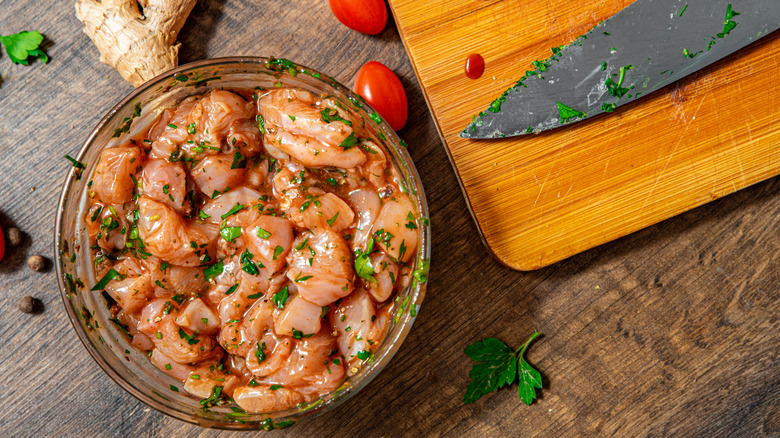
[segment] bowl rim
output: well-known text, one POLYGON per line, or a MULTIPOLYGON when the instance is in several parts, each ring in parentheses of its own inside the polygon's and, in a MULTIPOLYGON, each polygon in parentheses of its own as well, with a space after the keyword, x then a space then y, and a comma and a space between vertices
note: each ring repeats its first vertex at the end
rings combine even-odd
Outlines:
MULTIPOLYGON (((177 410, 164 409, 159 403, 124 379, 104 358, 87 337, 85 330, 78 322, 78 317, 69 300, 64 278, 62 238, 65 203, 76 179, 77 172, 87 170, 70 167, 59 197, 55 219, 54 239, 55 271, 62 301, 71 324, 80 341, 94 361, 114 382, 143 404, 169 417, 206 428, 234 430, 266 429, 261 422, 240 423, 207 419, 203 422, 198 421, 200 417, 177 410)), ((404 319, 400 329, 391 340, 387 332, 381 343, 390 346, 381 358, 374 362, 364 378, 348 388, 344 396, 333 398, 317 406, 309 406, 284 417, 295 416, 293 425, 306 418, 312 418, 331 410, 350 399, 372 381, 393 359, 411 330, 427 291, 427 267, 424 281, 411 280, 410 309, 416 309, 404 319)), ((265 67, 268 61, 281 58, 258 56, 235 56, 203 59, 179 66, 153 78, 127 94, 100 119, 81 146, 75 158, 80 162, 95 139, 113 117, 140 95, 149 89, 162 85, 164 81, 184 72, 201 68, 235 64, 254 64, 265 67)), ((402 163, 406 167, 410 181, 414 187, 414 200, 421 219, 430 218, 427 202, 419 173, 404 143, 383 118, 377 127, 389 138, 384 140, 385 147, 392 146, 402 158, 402 163)), ((314 79, 351 97, 360 99, 367 112, 375 110, 358 95, 335 79, 317 70, 294 62, 296 69, 318 74, 314 79)), ((419 219, 420 237, 415 263, 429 263, 431 250, 430 224, 419 219)), ((269 416, 282 411, 277 411, 270 413, 252 414, 269 416)), ((206 91, 210 90, 210 85, 206 85, 206 91)), ((400 308, 398 316, 404 311, 400 308)))

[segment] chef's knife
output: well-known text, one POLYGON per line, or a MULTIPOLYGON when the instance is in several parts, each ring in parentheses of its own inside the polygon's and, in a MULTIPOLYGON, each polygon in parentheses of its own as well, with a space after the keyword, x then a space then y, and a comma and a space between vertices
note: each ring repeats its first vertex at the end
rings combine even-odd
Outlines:
POLYGON ((491 138, 523 135, 559 127, 589 118, 603 112, 611 112, 620 105, 631 102, 703 68, 780 28, 780 0, 638 0, 566 46, 552 49, 553 56, 547 60, 534 62, 535 70, 528 72, 484 111, 473 118, 472 122, 459 136, 467 138, 491 138))

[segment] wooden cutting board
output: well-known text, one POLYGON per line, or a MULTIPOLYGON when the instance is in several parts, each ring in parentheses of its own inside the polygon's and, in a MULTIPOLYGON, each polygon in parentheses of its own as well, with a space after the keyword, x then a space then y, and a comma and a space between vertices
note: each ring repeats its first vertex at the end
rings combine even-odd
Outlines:
POLYGON ((530 68, 531 61, 549 57, 551 48, 569 42, 633 2, 629 0, 389 0, 395 19, 448 153, 485 243, 500 262, 519 271, 537 269, 658 222, 780 173, 780 31, 775 33, 693 75, 615 111, 612 115, 596 117, 566 128, 518 138, 475 141, 457 137, 472 118, 530 68), (464 73, 465 58, 472 53, 480 53, 486 61, 485 73, 479 80, 468 79, 464 73))

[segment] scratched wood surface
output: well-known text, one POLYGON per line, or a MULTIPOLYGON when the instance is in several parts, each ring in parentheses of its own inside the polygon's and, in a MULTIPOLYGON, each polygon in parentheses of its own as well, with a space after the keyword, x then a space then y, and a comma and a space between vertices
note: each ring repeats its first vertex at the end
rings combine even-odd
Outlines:
MULTIPOLYGON (((780 131, 777 124, 780 113, 780 31, 742 51, 634 103, 619 108, 613 115, 596 117, 573 126, 536 135, 492 141, 475 141, 457 137, 473 116, 522 76, 534 60, 550 57, 550 48, 569 43, 635 0, 496 0, 484 1, 462 0, 390 0, 401 34, 478 226, 492 253, 506 266, 523 270, 536 269, 660 221, 780 173, 780 131), (478 80, 467 79, 462 68, 468 54, 482 53, 486 64, 485 74, 478 80)), ((707 5, 707 1, 691 1, 688 15, 707 5)), ((721 22, 713 22, 713 35, 723 27, 721 22)))
MULTIPOLYGON (((234 2, 199 2, 183 31, 183 61, 238 54, 272 54, 298 60, 350 84, 360 65, 375 58, 397 71, 409 92, 411 117, 402 134, 420 171, 431 208, 434 237, 430 288, 413 330, 391 364, 359 395, 328 414, 274 434, 281 437, 362 436, 462 436, 473 437, 644 436, 759 437, 780 435, 780 241, 780 178, 774 178, 543 269, 523 274, 503 267, 491 257, 481 242, 393 22, 378 38, 357 34, 337 24, 323 1, 234 2), (461 403, 471 365, 461 351, 473 341, 492 335, 516 347, 535 329, 545 334, 530 350, 527 358, 545 375, 543 396, 530 408, 519 402, 514 386, 466 406, 461 403)), ((144 437, 243 436, 249 435, 204 429, 174 420, 141 404, 109 379, 89 357, 66 318, 52 271, 37 274, 23 266, 26 256, 38 253, 52 259, 54 209, 68 166, 62 155, 75 152, 104 112, 131 89, 113 70, 97 62, 97 52, 81 31, 69 2, 29 2, 22 0, 0 0, 0 34, 39 28, 48 38, 49 65, 13 66, 4 54, 0 59, 0 187, 0 226, 19 226, 27 236, 21 247, 9 250, 0 264, 0 426, 0 436, 144 437), (15 309, 18 297, 29 294, 42 299, 46 311, 37 315, 25 315, 15 309)))

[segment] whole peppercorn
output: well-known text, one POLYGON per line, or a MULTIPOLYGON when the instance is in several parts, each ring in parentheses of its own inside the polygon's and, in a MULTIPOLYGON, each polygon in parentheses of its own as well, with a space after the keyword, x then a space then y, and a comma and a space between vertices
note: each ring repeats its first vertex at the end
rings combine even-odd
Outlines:
POLYGON ((10 246, 15 247, 20 245, 23 239, 22 232, 17 228, 13 227, 8 229, 7 233, 8 239, 10 246))
POLYGON ((39 272, 43 271, 45 269, 46 261, 42 256, 38 255, 34 255, 29 257, 27 261, 28 267, 33 270, 39 272))
POLYGON ((30 296, 24 296, 18 301, 17 306, 20 311, 28 314, 36 312, 39 307, 39 304, 38 300, 30 296))

